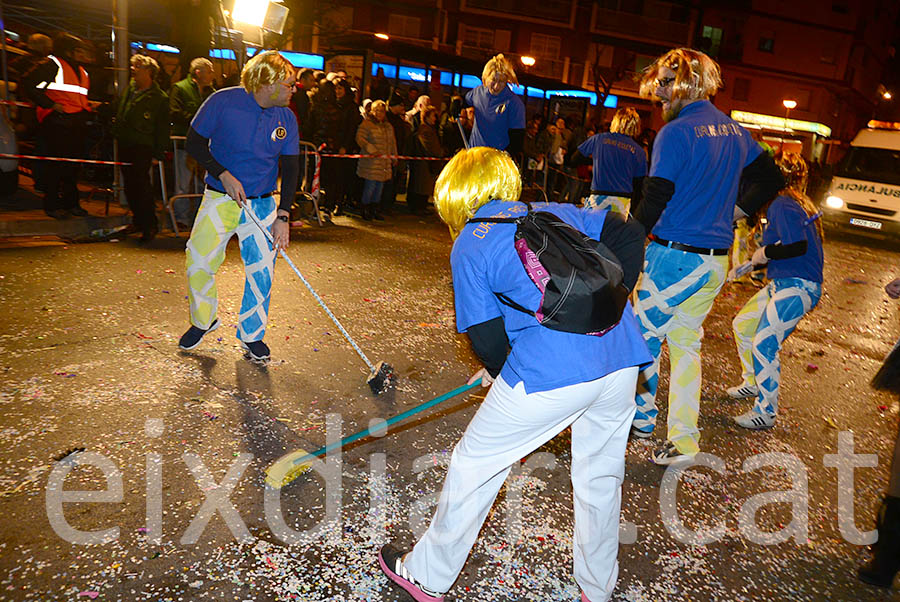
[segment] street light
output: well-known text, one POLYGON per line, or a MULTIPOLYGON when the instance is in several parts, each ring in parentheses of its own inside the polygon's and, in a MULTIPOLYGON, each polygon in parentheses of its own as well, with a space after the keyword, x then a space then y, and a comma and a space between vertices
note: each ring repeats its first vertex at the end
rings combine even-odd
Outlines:
POLYGON ((783 99, 783 105, 786 109, 784 123, 784 128, 782 138, 782 152, 784 152, 784 136, 787 132, 788 128, 788 122, 790 110, 796 108, 797 104, 796 100, 790 99, 783 99))
POLYGON ((377 38, 384 40, 389 40, 389 35, 384 33, 376 33, 373 35, 377 38))
POLYGON ((533 66, 535 64, 536 60, 535 58, 531 56, 524 55, 519 58, 521 62, 524 66, 529 67, 533 66))
POLYGON ((892 99, 892 95, 891 92, 886 90, 887 91, 884 91, 882 95, 884 100, 890 100, 892 99))

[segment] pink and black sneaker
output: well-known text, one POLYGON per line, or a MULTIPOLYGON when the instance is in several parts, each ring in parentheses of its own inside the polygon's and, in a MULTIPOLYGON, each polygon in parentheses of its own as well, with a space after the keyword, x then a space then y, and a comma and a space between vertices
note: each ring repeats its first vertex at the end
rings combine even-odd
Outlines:
POLYGON ((388 578, 406 591, 418 602, 443 602, 444 598, 442 594, 429 590, 415 580, 403 564, 402 560, 406 553, 395 548, 391 544, 386 544, 381 549, 378 555, 379 565, 388 578))

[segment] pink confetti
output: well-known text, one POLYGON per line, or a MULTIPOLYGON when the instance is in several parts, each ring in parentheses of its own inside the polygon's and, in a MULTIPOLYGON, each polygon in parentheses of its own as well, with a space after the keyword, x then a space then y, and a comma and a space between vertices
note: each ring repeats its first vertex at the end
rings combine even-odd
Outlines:
POLYGON ((83 591, 78 594, 78 597, 88 597, 92 599, 96 599, 99 595, 99 591, 83 591))

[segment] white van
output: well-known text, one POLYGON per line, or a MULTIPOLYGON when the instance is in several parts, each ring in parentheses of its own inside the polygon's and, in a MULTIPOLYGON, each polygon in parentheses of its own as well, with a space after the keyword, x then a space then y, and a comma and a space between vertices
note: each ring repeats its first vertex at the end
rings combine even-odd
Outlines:
POLYGON ((887 231, 900 233, 900 129, 865 129, 860 131, 852 141, 849 152, 837 166, 823 204, 826 220, 832 224, 870 231, 887 231))

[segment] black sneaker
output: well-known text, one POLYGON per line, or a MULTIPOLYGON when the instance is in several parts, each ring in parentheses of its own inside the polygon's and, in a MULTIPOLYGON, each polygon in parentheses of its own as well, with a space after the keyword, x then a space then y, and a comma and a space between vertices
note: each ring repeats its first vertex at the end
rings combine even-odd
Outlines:
POLYGON ((262 361, 270 359, 270 351, 267 345, 261 340, 247 343, 242 340, 241 344, 248 354, 253 360, 262 361))
POLYGON ((78 217, 83 217, 88 215, 88 212, 81 207, 77 205, 68 209, 68 212, 72 215, 78 217))
POLYGON ((204 330, 198 327, 192 325, 181 337, 179 343, 179 348, 186 350, 190 350, 198 346, 206 334, 217 329, 220 325, 218 319, 215 319, 208 329, 204 330))
POLYGON ((65 220, 70 218, 71 216, 67 210, 61 209, 54 210, 48 210, 44 212, 51 217, 58 220, 65 220))
POLYGON ((387 543, 379 552, 378 561, 381 568, 388 578, 407 592, 418 602, 443 602, 444 598, 442 594, 429 590, 417 582, 409 573, 402 562, 403 556, 407 553, 398 549, 387 543))
POLYGON ((693 455, 682 454, 671 441, 667 441, 652 453, 651 460, 658 465, 687 465, 693 463, 694 457, 693 455))

